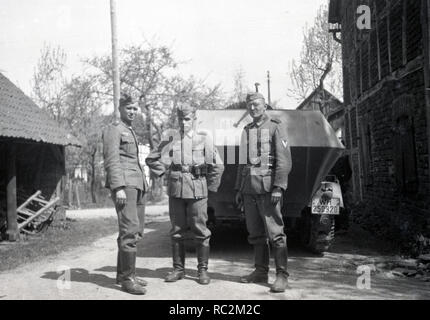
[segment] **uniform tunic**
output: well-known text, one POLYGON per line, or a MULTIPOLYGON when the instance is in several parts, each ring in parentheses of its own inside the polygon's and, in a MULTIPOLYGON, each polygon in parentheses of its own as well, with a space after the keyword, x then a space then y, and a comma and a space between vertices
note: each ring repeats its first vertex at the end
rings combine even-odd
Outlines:
POLYGON ((216 192, 220 184, 221 177, 224 169, 210 135, 206 133, 193 131, 187 134, 182 134, 172 131, 160 144, 157 150, 150 153, 146 160, 148 166, 157 177, 166 174, 167 184, 167 193, 169 197, 169 210, 172 227, 170 234, 174 241, 180 241, 186 239, 186 232, 190 229, 196 241, 204 245, 208 246, 211 232, 206 228, 208 191, 216 192), (191 172, 193 167, 207 166, 207 175, 196 175, 191 172))
POLYGON ((275 186, 285 192, 288 186, 288 176, 292 168, 291 153, 286 134, 286 128, 280 120, 272 119, 265 113, 259 122, 252 122, 245 127, 242 136, 240 150, 241 163, 248 163, 239 165, 236 182, 235 189, 243 194, 247 228, 249 233, 248 241, 253 245, 267 243, 267 239, 277 246, 286 246, 286 238, 281 210, 281 202, 274 206, 271 202, 271 195, 275 186))
POLYGON ((104 164, 106 172, 106 187, 111 190, 118 217, 119 231, 118 242, 119 250, 135 252, 137 243, 143 235, 145 210, 144 195, 147 189, 147 185, 144 172, 139 162, 138 151, 138 144, 136 136, 133 129, 122 121, 108 126, 103 133, 103 144, 104 164), (116 191, 120 189, 124 189, 127 199, 126 205, 120 205, 116 204, 116 191))

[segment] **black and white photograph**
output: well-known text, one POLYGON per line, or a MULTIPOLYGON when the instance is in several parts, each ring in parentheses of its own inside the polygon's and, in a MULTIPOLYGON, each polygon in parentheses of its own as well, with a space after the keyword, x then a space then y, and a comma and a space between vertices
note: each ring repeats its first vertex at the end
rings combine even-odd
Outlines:
POLYGON ((21 300, 133 300, 160 303, 157 314, 168 319, 266 318, 269 302, 287 308, 289 300, 430 300, 430 0, 199 0, 18 0, 0 0, 0 301, 21 300))

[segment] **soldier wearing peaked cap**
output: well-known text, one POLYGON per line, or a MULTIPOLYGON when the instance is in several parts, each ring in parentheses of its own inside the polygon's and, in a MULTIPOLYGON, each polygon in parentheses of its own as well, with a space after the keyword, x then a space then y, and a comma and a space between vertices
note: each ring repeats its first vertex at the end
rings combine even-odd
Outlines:
POLYGON ((246 97, 246 102, 248 103, 257 100, 262 100, 264 103, 265 99, 264 97, 261 93, 257 92, 249 92, 246 97))
POLYGON ((285 125, 279 120, 270 118, 266 111, 265 97, 259 93, 249 93, 246 99, 248 112, 254 121, 244 128, 240 148, 240 164, 238 169, 235 189, 237 190, 236 199, 237 204, 243 204, 245 213, 247 229, 249 234, 248 240, 254 247, 255 269, 251 274, 241 278, 241 282, 248 283, 255 283, 262 282, 267 283, 269 267, 269 241, 274 251, 276 270, 276 280, 270 289, 274 292, 284 292, 287 286, 288 275, 287 268, 287 244, 281 208, 282 197, 288 186, 288 176, 292 166, 290 149, 287 138, 285 125))
POLYGON ((209 250, 209 242, 211 233, 206 224, 208 219, 207 211, 208 191, 217 192, 224 168, 214 146, 210 135, 202 132, 195 132, 195 108, 186 103, 182 103, 177 112, 180 128, 180 132, 173 132, 164 138, 157 150, 152 151, 145 161, 154 174, 158 176, 166 174, 167 178, 169 202, 169 212, 172 227, 170 233, 172 246, 173 270, 165 279, 166 282, 175 282, 185 277, 185 239, 189 229, 192 233, 197 246, 198 272, 198 283, 205 285, 210 283, 210 278, 208 274, 209 250))
POLYGON ((142 238, 144 226, 145 206, 144 197, 147 187, 143 169, 139 162, 137 137, 132 127, 132 123, 138 111, 138 106, 132 100, 130 96, 123 95, 120 100, 120 121, 108 126, 103 133, 103 151, 106 174, 106 187, 110 189, 118 217, 119 233, 117 241, 118 245, 117 274, 117 281, 125 292, 133 294, 145 294, 146 281, 136 277, 135 267, 138 241, 142 238))

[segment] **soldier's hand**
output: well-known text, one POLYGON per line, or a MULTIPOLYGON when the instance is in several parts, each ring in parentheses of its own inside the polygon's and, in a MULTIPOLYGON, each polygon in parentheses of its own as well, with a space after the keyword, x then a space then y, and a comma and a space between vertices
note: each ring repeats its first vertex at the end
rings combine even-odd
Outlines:
POLYGON ((272 192, 271 201, 272 205, 276 206, 281 200, 282 198, 282 190, 279 188, 274 188, 274 190, 272 192))
POLYGON ((235 202, 237 206, 241 206, 243 202, 243 196, 241 192, 237 192, 235 196, 235 202))
POLYGON ((126 203, 126 194, 124 190, 122 189, 120 189, 116 191, 116 203, 121 206, 124 206, 126 203))

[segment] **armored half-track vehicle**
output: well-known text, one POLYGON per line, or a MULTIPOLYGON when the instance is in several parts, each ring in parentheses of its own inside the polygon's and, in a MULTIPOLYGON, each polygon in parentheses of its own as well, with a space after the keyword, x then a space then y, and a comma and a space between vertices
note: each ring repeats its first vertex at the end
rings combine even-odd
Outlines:
MULTIPOLYGON (((343 152, 344 147, 336 136, 334 131, 322 114, 318 111, 268 110, 269 115, 282 121, 286 126, 288 134, 288 142, 291 148, 292 158, 292 170, 289 176, 289 186, 284 195, 282 210, 289 233, 296 231, 305 246, 316 253, 322 253, 328 249, 334 237, 334 216, 339 214, 340 209, 343 205, 342 195, 339 184, 335 177, 327 176, 330 170, 343 152)), ((197 115, 197 130, 207 130, 214 136, 214 142, 225 165, 225 169, 218 193, 210 194, 208 206, 209 225, 213 227, 222 224, 229 224, 238 225, 245 221, 244 210, 235 204, 235 192, 234 188, 239 159, 239 151, 240 139, 243 129, 252 119, 245 110, 198 110, 197 115)))

